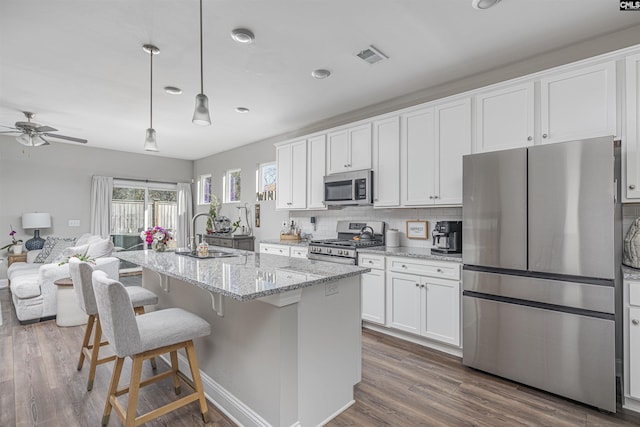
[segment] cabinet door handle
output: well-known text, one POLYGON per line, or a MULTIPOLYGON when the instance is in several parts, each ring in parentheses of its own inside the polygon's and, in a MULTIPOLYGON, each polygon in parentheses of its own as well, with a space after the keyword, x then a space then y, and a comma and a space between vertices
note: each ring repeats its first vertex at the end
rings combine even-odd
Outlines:
POLYGON ((630 186, 629 184, 629 189, 633 190, 637 187, 633 184, 631 184, 630 186))
POLYGON ((532 141, 533 139, 533 137, 532 136, 528 136, 527 139, 528 141, 532 141))
POLYGON ((548 134, 545 133, 541 136, 545 139, 548 137, 548 134))
POLYGON ((434 196, 429 196, 429 199, 434 199, 434 196))
POLYGON ((637 319, 633 319, 632 322, 633 325, 637 325, 640 324, 640 321, 637 319))
POLYGON ((435 199, 438 199, 440 197, 436 195, 432 197, 435 199))
POLYGON ((421 288, 425 288, 425 285, 423 284, 422 283, 421 288))
POLYGON ((443 271, 443 270, 439 268, 438 267, 436 271, 439 273, 442 273, 443 271))
POLYGON ((420 287, 420 284, 418 283, 415 284, 416 287, 420 287))

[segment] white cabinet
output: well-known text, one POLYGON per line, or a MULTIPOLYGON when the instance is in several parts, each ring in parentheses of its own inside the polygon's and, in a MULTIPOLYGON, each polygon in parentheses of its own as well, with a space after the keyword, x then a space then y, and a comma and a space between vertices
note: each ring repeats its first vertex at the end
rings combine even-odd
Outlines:
POLYGON ((623 316, 624 352, 624 392, 623 407, 640 412, 640 281, 630 280, 624 280, 624 312, 623 316))
POLYGON ((307 176, 308 180, 307 195, 307 209, 326 209, 324 202, 324 180, 326 165, 326 135, 319 135, 309 138, 307 141, 308 160, 307 167, 307 176))
POLYGON ((615 62, 611 61, 606 63, 590 66, 567 72, 552 74, 540 80, 541 101, 541 143, 552 143, 599 136, 616 135, 616 83, 615 62))
POLYGON ((455 263, 427 260, 419 260, 395 257, 387 257, 387 326, 434 340, 458 347, 460 346, 460 265, 455 263))
POLYGON ((282 244, 268 243, 261 243, 259 249, 260 253, 276 255, 289 256, 295 258, 307 258, 308 251, 308 247, 304 246, 294 246, 282 244))
POLYGON ((476 134, 474 152, 485 152, 522 147, 533 144, 534 136, 534 82, 522 84, 494 90, 476 95, 475 102, 476 134))
POLYGON ((471 152, 471 110, 469 97, 459 100, 437 105, 403 114, 401 124, 401 206, 461 205, 462 201, 462 156, 471 152))
POLYGON ((626 199, 636 199, 640 198, 640 120, 639 116, 640 112, 640 53, 626 58, 626 85, 625 89, 626 97, 626 138, 623 139, 626 170, 626 194, 626 199))
POLYGON ((290 254, 290 246, 286 245, 270 244, 260 243, 260 253, 276 255, 289 256, 290 254))
POLYGON ((385 311, 385 302, 386 298, 385 291, 385 257, 383 256, 368 254, 360 254, 358 263, 360 266, 372 268, 370 272, 361 275, 362 314, 362 319, 374 323, 384 325, 386 320, 385 311))
POLYGON ((339 130, 332 132, 327 135, 327 173, 331 174, 359 170, 371 169, 371 146, 372 140, 371 123, 364 124, 339 130))
POLYGON ((293 245, 290 249, 290 256, 294 258, 307 258, 308 252, 308 247, 293 247, 293 245))
POLYGON ((276 160, 278 176, 277 183, 276 209, 306 209, 307 185, 307 144, 306 140, 301 140, 276 146, 276 160))
POLYGON ((389 118, 373 121, 373 155, 374 207, 388 207, 399 206, 400 202, 400 120, 399 116, 394 116, 389 118))

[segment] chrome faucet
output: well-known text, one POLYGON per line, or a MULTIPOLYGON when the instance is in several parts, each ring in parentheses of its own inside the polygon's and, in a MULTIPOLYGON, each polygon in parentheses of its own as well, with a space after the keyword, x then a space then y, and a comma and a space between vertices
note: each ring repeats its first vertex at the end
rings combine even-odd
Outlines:
POLYGON ((206 216, 210 218, 213 224, 214 220, 209 213, 205 212, 201 212, 195 214, 192 219, 192 232, 190 249, 193 254, 197 251, 197 247, 196 236, 195 227, 196 219, 201 216, 206 216))

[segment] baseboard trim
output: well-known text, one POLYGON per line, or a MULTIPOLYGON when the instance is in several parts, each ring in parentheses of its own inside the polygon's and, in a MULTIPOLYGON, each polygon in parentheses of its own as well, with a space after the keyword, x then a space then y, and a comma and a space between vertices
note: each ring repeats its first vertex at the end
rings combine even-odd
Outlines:
POLYGON ((387 327, 363 321, 363 328, 371 329, 371 330, 400 339, 407 341, 433 349, 458 357, 462 358, 462 348, 450 346, 446 344, 436 342, 427 338, 417 336, 394 329, 387 328, 387 327))
MULTIPOLYGON (((206 374, 200 371, 204 390, 207 400, 214 404, 218 410, 222 412, 237 425, 249 427, 249 426, 262 427, 271 427, 271 425, 258 414, 251 409, 206 374)), ((191 378, 188 361, 185 356, 179 353, 178 358, 179 368, 187 377, 191 378)), ((170 361, 167 356, 160 356, 166 363, 170 365, 170 361)), ((291 427, 299 426, 299 422, 297 422, 291 427)))

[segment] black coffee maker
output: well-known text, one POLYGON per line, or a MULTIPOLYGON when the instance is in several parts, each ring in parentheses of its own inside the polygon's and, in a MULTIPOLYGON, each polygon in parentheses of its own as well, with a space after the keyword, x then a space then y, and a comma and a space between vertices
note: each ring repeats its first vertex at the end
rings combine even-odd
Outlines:
POLYGON ((442 254, 462 253, 462 221, 437 221, 432 233, 433 247, 431 253, 442 254))

